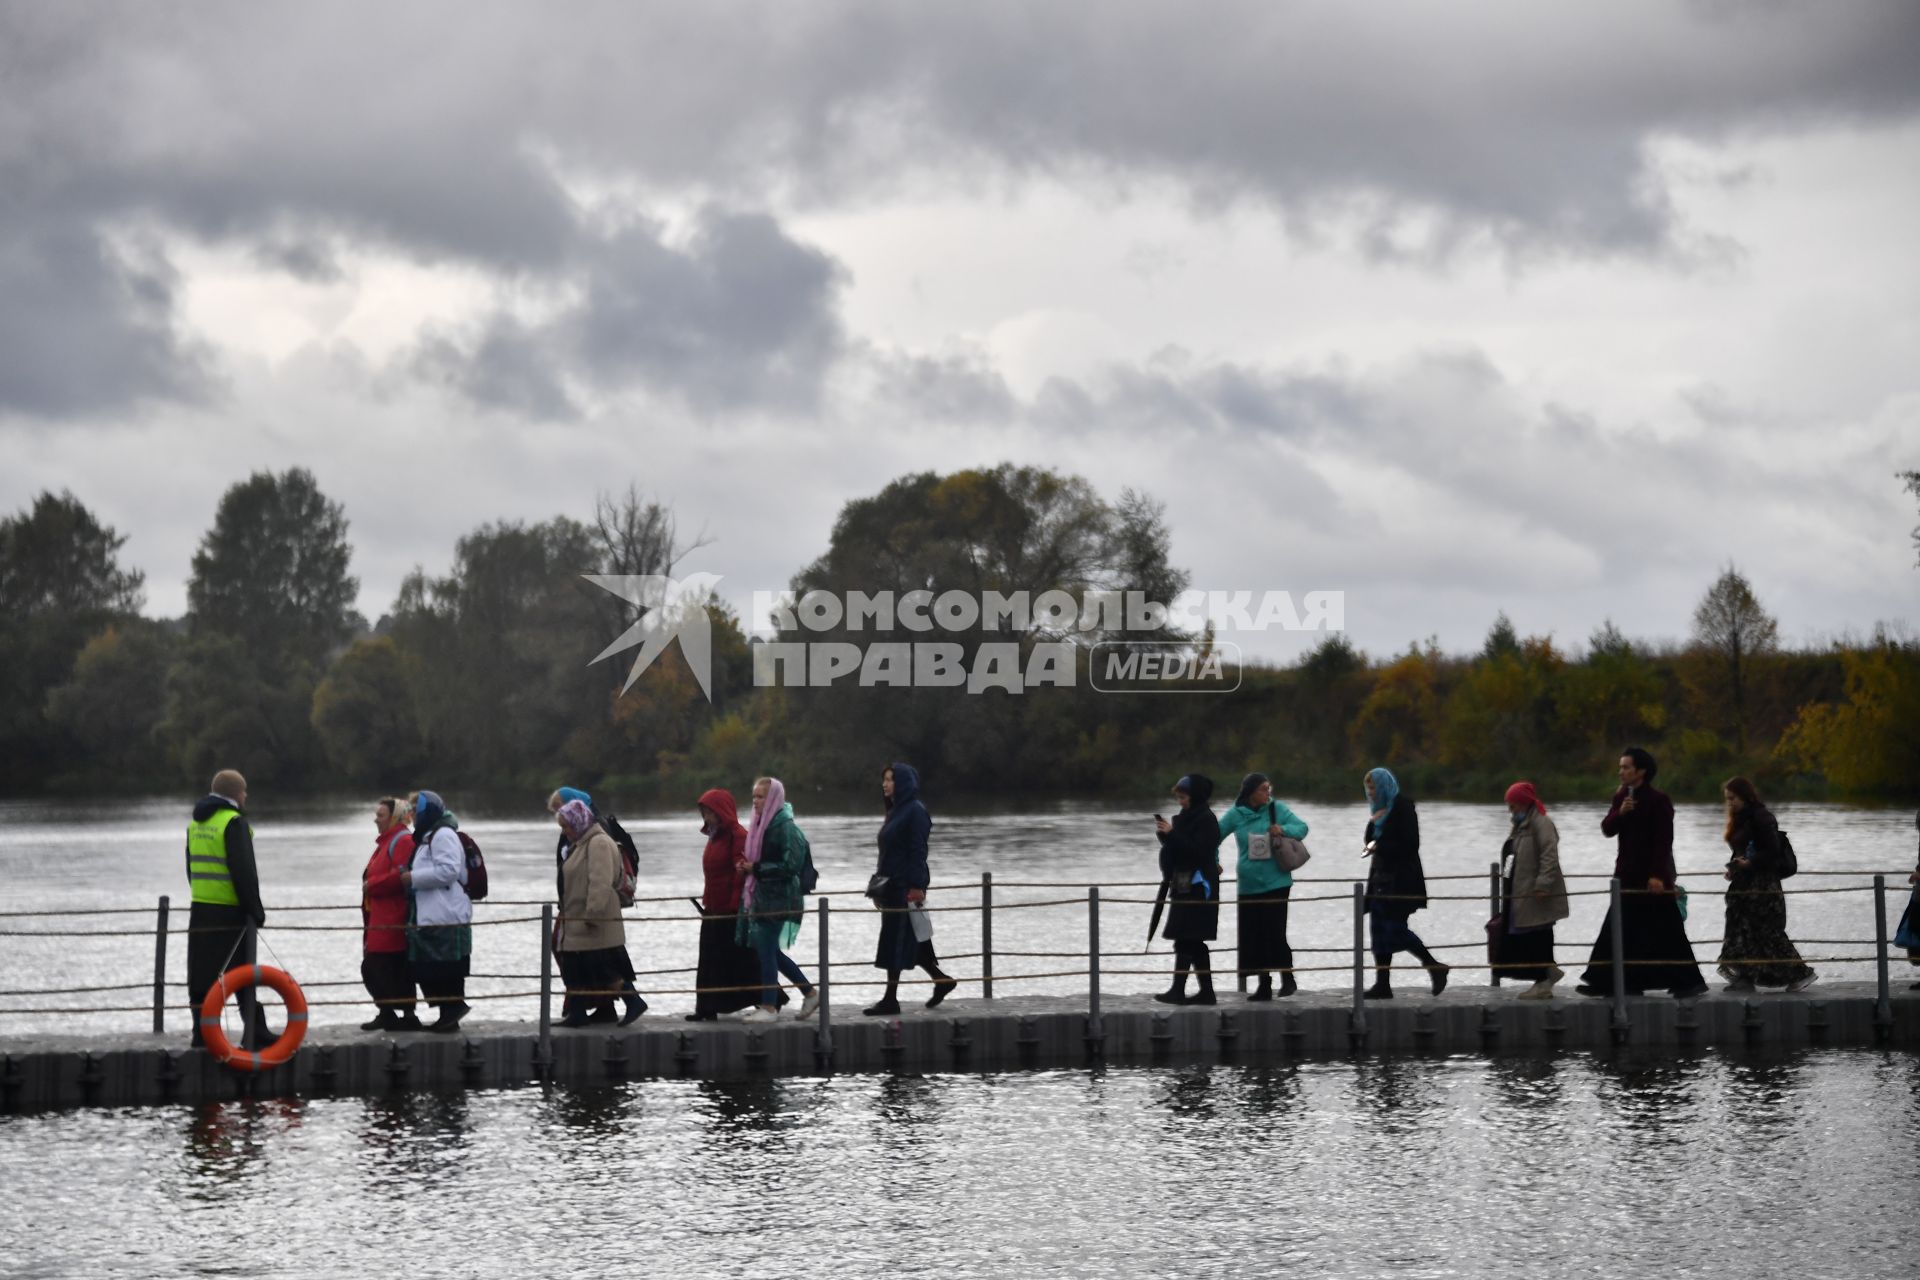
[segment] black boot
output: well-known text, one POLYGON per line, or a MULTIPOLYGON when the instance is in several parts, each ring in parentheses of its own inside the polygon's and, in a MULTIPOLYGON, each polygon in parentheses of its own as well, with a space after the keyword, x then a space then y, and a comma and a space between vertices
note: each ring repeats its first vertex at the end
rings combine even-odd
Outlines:
POLYGON ((417 1032, 426 1029, 415 1010, 409 1008, 399 1015, 396 1021, 395 1030, 405 1032, 417 1032))
POLYGON ((1390 968, 1386 966, 1376 966, 1376 980, 1363 994, 1364 999, 1392 999, 1393 995, 1390 984, 1390 968))
POLYGON ((1433 995, 1438 996, 1442 993, 1447 985, 1450 973, 1450 966, 1436 962, 1429 971, 1433 995))
POLYGON ((565 1014, 555 1025, 563 1028, 574 1029, 584 1028, 589 1025, 590 1018, 583 1006, 576 1005, 565 1014))
POLYGON ((1282 979, 1278 994, 1282 998, 1293 996, 1298 991, 1298 985, 1292 972, 1286 972, 1281 975, 1282 979))
POLYGON ((887 996, 877 1003, 862 1010, 864 1016, 890 1016, 899 1014, 901 1010, 896 997, 887 996))
POLYGON ((471 1011, 471 1006, 463 1000, 458 1000, 454 1003, 440 1006, 438 1019, 425 1029, 430 1032, 441 1034, 450 1034, 457 1031, 461 1020, 471 1011))
POLYGON ((1183 1005, 1187 1003, 1186 990, 1189 972, 1183 968, 1175 971, 1174 980, 1167 991, 1155 994, 1152 998, 1157 1002, 1173 1005, 1183 1005))
POLYGON ((1273 1000, 1273 992, 1271 975, 1263 972, 1259 977, 1256 989, 1245 998, 1250 1002, 1265 1002, 1273 1000))
POLYGON ((370 1031, 397 1030, 400 1026, 398 1017, 392 1009, 382 1007, 373 1019, 360 1025, 360 1031, 370 1031))
POLYGON ((648 1005, 638 993, 634 992, 622 997, 624 1004, 624 1012, 619 1021, 619 1025, 626 1026, 638 1019, 647 1010, 648 1005))
POLYGON ((1201 968, 1196 973, 1198 985, 1195 995, 1185 1002, 1191 1005, 1215 1005, 1217 1001, 1210 968, 1201 968))

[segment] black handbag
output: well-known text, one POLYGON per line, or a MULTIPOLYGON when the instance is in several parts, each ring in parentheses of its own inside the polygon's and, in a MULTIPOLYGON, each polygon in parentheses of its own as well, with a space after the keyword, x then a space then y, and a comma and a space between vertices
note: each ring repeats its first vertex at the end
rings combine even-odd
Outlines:
POLYGON ((880 874, 873 874, 865 890, 865 896, 877 902, 885 894, 887 887, 891 882, 891 877, 880 874))

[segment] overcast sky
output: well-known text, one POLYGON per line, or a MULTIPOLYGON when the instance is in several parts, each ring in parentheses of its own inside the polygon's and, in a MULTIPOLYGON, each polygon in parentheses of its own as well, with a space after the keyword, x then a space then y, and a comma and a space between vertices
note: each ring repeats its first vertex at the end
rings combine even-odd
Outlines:
POLYGON ((910 471, 1017 461, 1081 473, 1111 497, 1133 486, 1165 502, 1177 561, 1210 589, 1345 590, 1352 638, 1377 655, 1431 634, 1450 650, 1475 647, 1501 608, 1522 630, 1577 644, 1607 615, 1631 635, 1678 639, 1719 567, 1736 561, 1794 643, 1920 619, 1920 582, 1907 532, 1920 518, 1892 474, 1920 460, 1920 5, 1832 0, 1673 3, 882 5, 52 5, 0 0, 0 509, 66 487, 124 534, 156 615, 182 611, 189 558, 224 488, 255 470, 307 466, 348 511, 363 613, 378 618, 411 567, 446 568, 456 536, 488 520, 590 515, 595 492, 636 483, 713 541, 682 567, 716 573, 741 608, 823 550, 840 505, 910 471))

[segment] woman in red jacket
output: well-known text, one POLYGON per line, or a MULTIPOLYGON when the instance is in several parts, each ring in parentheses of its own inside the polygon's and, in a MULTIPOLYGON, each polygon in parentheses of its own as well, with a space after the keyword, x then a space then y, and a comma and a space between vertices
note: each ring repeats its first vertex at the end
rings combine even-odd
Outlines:
POLYGON ((700 989, 690 1021, 707 1021, 758 1003, 762 970, 756 952, 735 941, 736 919, 746 878, 737 867, 746 850, 747 832, 738 819, 736 801, 729 791, 714 788, 700 796, 698 803, 707 842, 703 854, 704 894, 699 904, 702 914, 696 987, 700 989))
POLYGON ((374 816, 378 832, 375 847, 363 875, 363 918, 365 933, 362 975, 365 987, 378 1005, 377 1017, 361 1025, 362 1030, 422 1030, 414 1005, 415 985, 408 957, 407 930, 410 894, 400 875, 410 867, 414 842, 408 827, 409 816, 403 801, 385 797, 377 802, 374 816))

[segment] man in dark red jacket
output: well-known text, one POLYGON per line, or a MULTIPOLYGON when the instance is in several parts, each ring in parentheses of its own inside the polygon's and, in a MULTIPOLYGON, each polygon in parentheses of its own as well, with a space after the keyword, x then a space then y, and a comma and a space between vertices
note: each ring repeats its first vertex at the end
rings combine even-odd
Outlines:
MULTIPOLYGON (((1663 987, 1680 999, 1704 994, 1708 988, 1697 966, 1674 891, 1677 876, 1673 854, 1674 809, 1670 797, 1651 786, 1658 768, 1656 759, 1641 747, 1628 747, 1619 760, 1620 786, 1602 823, 1603 834, 1618 838, 1614 873, 1622 887, 1622 933, 1625 967, 1624 984, 1629 995, 1663 987)), ((1604 996, 1612 994, 1611 972, 1613 913, 1610 909, 1577 990, 1582 994, 1604 996)))
POLYGON ((403 801, 386 797, 377 802, 374 816, 377 828, 375 849, 363 874, 363 916, 365 935, 362 968, 363 984, 379 1006, 375 1019, 361 1025, 362 1030, 419 1030, 423 1028, 414 1007, 415 985, 408 958, 407 933, 410 894, 400 875, 412 864, 413 842, 403 801))

